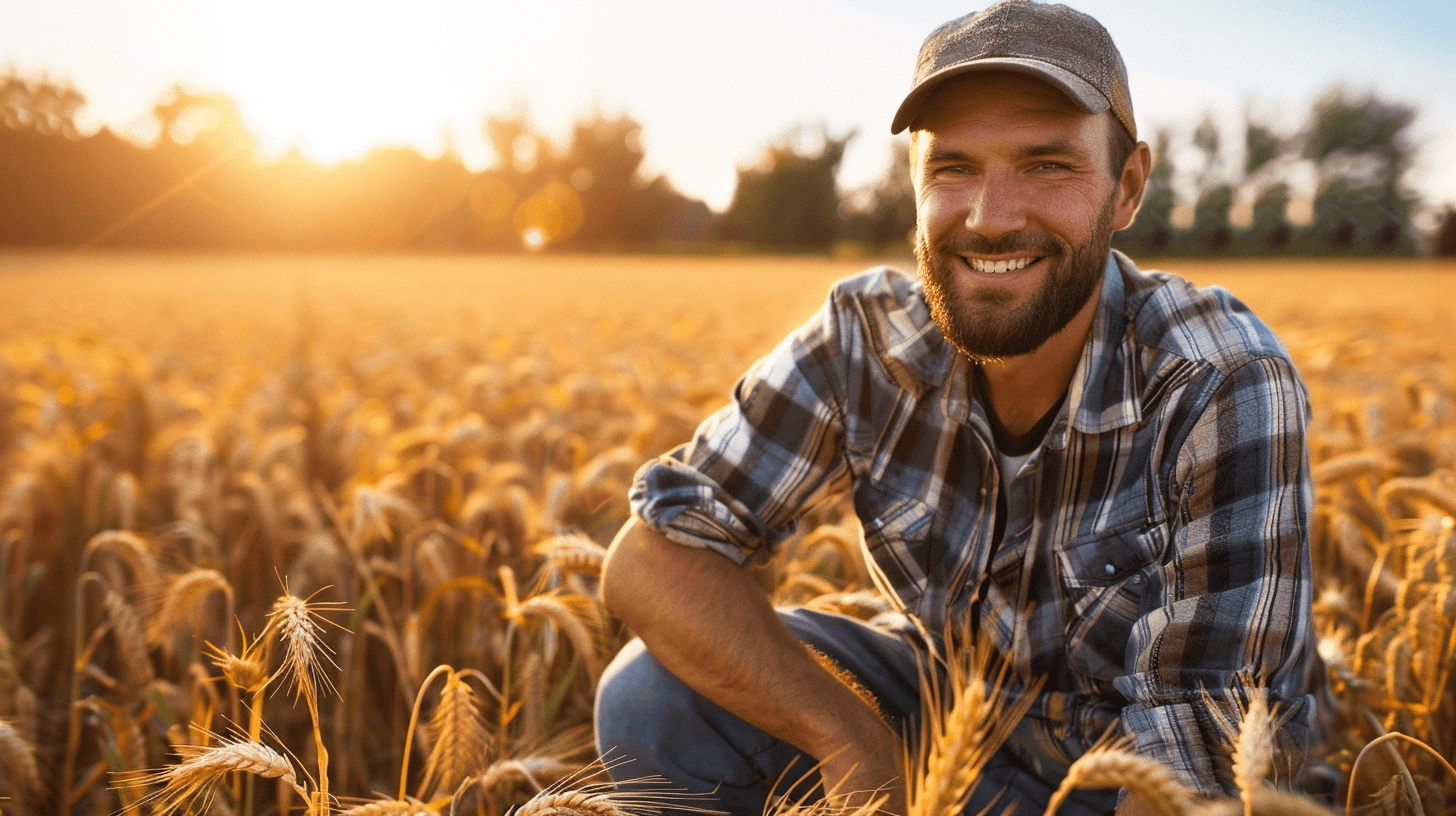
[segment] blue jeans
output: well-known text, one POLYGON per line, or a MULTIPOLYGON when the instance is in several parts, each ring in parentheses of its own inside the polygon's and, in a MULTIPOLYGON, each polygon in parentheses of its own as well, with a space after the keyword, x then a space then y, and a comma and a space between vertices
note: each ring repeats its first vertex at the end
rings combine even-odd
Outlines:
MULTIPOLYGON (((638 639, 625 646, 603 674, 597 693, 595 716, 597 748, 606 758, 621 760, 610 771, 619 784, 651 774, 667 779, 676 787, 706 796, 689 804, 724 810, 736 816, 761 816, 771 793, 798 796, 818 784, 817 774, 809 771, 816 759, 746 723, 687 687, 649 654, 638 639)), ((920 687, 916 648, 902 639, 845 616, 802 609, 779 610, 780 617, 798 638, 828 656, 853 675, 876 697, 884 714, 902 734, 914 734, 920 711, 920 687)), ((964 814, 999 812, 1014 802, 1021 816, 1041 814, 1061 778, 1043 779, 1019 759, 1035 748, 1023 745, 1020 751, 999 750, 986 765, 964 814)), ((1072 816, 1111 814, 1116 805, 1116 791, 1076 791, 1057 813, 1072 816)))

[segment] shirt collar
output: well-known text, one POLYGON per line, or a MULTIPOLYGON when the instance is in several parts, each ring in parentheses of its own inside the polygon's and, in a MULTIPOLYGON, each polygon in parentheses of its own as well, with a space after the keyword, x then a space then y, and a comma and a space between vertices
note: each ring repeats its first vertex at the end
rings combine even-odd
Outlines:
MULTIPOLYGON (((1070 428, 1083 433, 1100 433, 1141 422, 1142 414, 1137 383, 1136 356, 1128 346, 1124 269, 1136 270, 1130 259, 1112 250, 1105 266, 1099 306, 1060 415, 1048 432, 1045 444, 1053 448, 1065 447, 1070 428)), ((969 362, 955 350, 932 321, 918 280, 911 279, 902 283, 911 287, 915 297, 905 298, 905 291, 878 310, 861 305, 877 355, 893 380, 918 398, 934 387, 942 390, 942 409, 947 418, 964 424, 974 415, 969 362)))
POLYGON ((1048 432, 1046 446, 1059 449, 1066 446, 1069 427, 1083 433, 1102 433, 1139 423, 1142 418, 1136 367, 1136 356, 1128 345, 1125 284, 1123 265, 1133 268, 1130 260, 1117 251, 1110 253, 1105 269, 1100 301, 1086 344, 1071 382, 1061 416, 1048 432))

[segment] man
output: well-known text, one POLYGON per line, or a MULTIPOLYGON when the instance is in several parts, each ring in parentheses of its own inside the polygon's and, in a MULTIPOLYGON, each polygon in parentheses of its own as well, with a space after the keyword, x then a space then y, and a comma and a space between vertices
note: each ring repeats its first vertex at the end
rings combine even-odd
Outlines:
MULTIPOLYGON (((1149 171, 1151 151, 1137 139, 1122 57, 1098 22, 1066 7, 1011 0, 944 25, 928 37, 891 131, 910 130, 919 281, 885 268, 837 283, 820 312, 746 373, 729 405, 703 423, 692 441, 642 468, 632 490, 633 516, 611 547, 603 579, 604 602, 640 637, 615 660, 598 689, 598 748, 627 760, 615 774, 665 776, 731 813, 759 814, 773 785, 817 761, 821 777, 839 790, 903 790, 903 731, 917 727, 917 645, 838 615, 773 609, 744 566, 768 558, 805 510, 829 494, 850 493, 870 554, 907 613, 932 634, 966 621, 1023 683, 1045 680, 1027 715, 982 776, 967 812, 975 813, 1004 788, 1021 813, 1039 813, 1069 765, 1114 723, 1145 753, 1209 795, 1232 789, 1213 706, 1232 707, 1249 677, 1288 713, 1295 742, 1306 733, 1313 705, 1300 691, 1313 653, 1309 630, 1307 396, 1287 354, 1272 333, 1228 293, 1138 269, 1109 243, 1135 216, 1149 171), (822 668, 803 644, 831 657, 874 695, 872 706, 822 668)), ((1138 798, 1091 790, 1077 794, 1061 813, 1139 813, 1138 798)), ((902 813, 901 793, 885 809, 902 813)))

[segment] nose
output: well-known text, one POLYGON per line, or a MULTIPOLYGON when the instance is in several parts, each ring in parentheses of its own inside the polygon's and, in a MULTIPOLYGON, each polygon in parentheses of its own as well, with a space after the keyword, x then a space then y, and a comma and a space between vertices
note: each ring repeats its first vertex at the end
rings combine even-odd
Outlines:
POLYGON ((988 173, 982 176, 980 183, 970 194, 967 209, 965 225, 968 230, 992 241, 1026 228, 1026 215, 1021 196, 1014 181, 999 173, 988 173))

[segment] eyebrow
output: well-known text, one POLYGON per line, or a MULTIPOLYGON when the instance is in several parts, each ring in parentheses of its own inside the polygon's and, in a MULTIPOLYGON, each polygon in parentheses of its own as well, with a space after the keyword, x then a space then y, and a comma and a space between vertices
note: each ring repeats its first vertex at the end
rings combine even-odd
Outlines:
POLYGON ((971 160, 970 154, 960 150, 946 148, 933 145, 925 157, 926 163, 963 162, 967 162, 971 160))
POLYGON ((1083 160, 1090 158, 1090 154, 1082 144, 1067 138, 1057 138, 1045 143, 1030 145, 1021 152, 1025 158, 1034 158, 1046 156, 1059 156, 1063 155, 1076 157, 1083 160))
MULTIPOLYGON (((1048 156, 1070 156, 1085 161, 1090 159, 1090 152, 1080 143, 1068 138, 1055 138, 1047 142, 1030 145, 1021 151, 1022 158, 1036 158, 1048 156)), ((952 163, 967 162, 972 160, 971 154, 961 150, 933 145, 925 157, 926 163, 952 163)))

